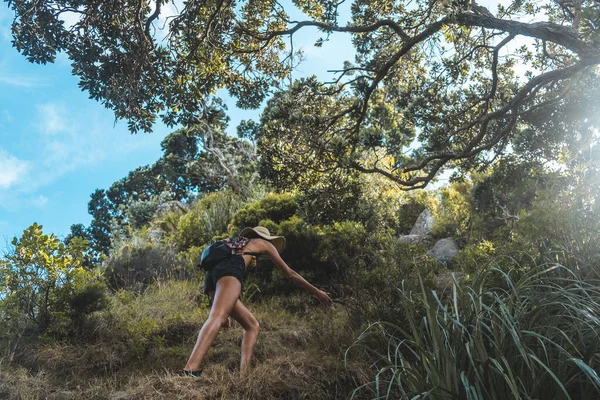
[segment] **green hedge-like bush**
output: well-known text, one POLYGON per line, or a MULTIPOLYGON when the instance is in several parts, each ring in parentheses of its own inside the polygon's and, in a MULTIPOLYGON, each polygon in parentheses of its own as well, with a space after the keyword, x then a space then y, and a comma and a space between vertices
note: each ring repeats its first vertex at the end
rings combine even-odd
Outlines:
POLYGON ((236 236, 243 228, 248 226, 253 227, 258 225, 261 220, 271 220, 275 223, 278 223, 293 216, 296 212, 297 208, 296 200, 289 194, 284 193, 282 194, 268 194, 265 198, 261 200, 243 207, 233 215, 229 229, 230 236, 236 236))

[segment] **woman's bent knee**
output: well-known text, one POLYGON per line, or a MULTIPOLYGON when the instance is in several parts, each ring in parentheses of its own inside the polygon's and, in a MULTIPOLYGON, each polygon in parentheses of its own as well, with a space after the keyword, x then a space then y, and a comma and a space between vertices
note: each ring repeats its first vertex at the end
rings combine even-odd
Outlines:
POLYGON ((251 321, 248 326, 246 330, 249 331, 258 333, 260 329, 260 327, 258 322, 255 318, 255 320, 251 321))

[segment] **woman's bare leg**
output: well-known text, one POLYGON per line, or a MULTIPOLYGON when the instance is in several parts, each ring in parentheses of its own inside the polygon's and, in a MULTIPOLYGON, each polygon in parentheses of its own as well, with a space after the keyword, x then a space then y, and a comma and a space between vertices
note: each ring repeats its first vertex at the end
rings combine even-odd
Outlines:
POLYGON ((245 330, 242 342, 242 351, 240 367, 240 371, 242 374, 246 372, 247 367, 249 366, 252 359, 254 349, 259 331, 259 324, 254 316, 243 304, 240 300, 238 300, 232 310, 231 315, 245 330))
POLYGON ((238 300, 241 290, 241 284, 239 280, 232 276, 224 276, 217 281, 216 290, 214 301, 208 318, 200 330, 196 343, 188 361, 184 369, 187 371, 194 371, 199 370, 201 363, 223 324, 227 319, 238 300))
MULTIPOLYGON (((211 309, 214 298, 215 294, 215 291, 210 291, 206 293, 209 297, 209 302, 211 309)), ((227 330, 231 328, 231 321, 229 317, 227 319, 222 326, 222 328, 227 330)))

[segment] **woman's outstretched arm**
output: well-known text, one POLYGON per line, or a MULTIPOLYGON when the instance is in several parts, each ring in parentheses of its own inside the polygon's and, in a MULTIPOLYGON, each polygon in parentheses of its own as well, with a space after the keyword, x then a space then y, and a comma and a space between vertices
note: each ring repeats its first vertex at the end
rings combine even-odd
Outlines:
POLYGON ((265 240, 263 243, 265 253, 269 256, 279 270, 290 280, 297 285, 303 288, 312 294, 322 303, 329 306, 334 303, 327 293, 317 288, 304 279, 304 278, 288 266, 280 256, 274 245, 265 240))

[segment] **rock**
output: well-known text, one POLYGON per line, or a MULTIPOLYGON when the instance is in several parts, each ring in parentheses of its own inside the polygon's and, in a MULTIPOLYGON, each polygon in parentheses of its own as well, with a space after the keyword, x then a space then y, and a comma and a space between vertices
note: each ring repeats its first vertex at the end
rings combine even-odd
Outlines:
POLYGON ((434 223, 435 222, 432 213, 426 208, 419 216, 413 227, 410 232, 409 236, 414 235, 426 235, 430 234, 434 223))
POLYGON ((427 239, 426 235, 414 235, 410 234, 408 235, 402 235, 398 237, 398 241, 401 243, 407 243, 412 245, 416 245, 421 243, 425 241, 427 239))
POLYGON ((433 244, 433 240, 431 235, 402 235, 398 237, 398 242, 412 245, 416 245, 420 246, 424 248, 430 248, 433 244))
POLYGON ((459 254, 459 249, 455 242, 452 238, 446 238, 440 240, 436 243, 432 249, 427 252, 427 255, 432 258, 439 262, 445 263, 449 262, 459 254))

